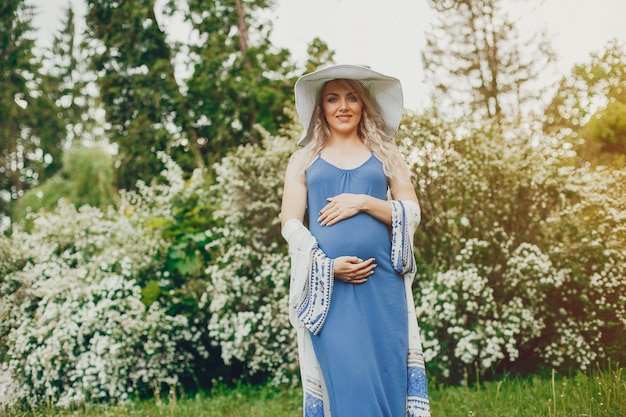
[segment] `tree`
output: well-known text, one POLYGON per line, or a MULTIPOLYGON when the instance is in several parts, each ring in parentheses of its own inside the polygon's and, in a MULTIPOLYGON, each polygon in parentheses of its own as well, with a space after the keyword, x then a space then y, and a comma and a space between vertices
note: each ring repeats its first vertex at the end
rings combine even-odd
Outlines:
MULTIPOLYGON (((180 96, 172 64, 172 52, 166 41, 165 34, 159 26, 154 10, 155 2, 117 2, 109 0, 88 0, 87 25, 88 29, 87 40, 93 42, 92 67, 96 74, 102 100, 110 127, 108 134, 111 141, 119 146, 118 159, 118 187, 133 189, 138 179, 151 182, 164 167, 155 155, 160 151, 169 152, 175 147, 174 139, 180 132, 173 122, 177 113, 180 96)), ((195 162, 202 164, 201 158, 197 157, 195 162)))
POLYGON ((65 137, 64 127, 58 116, 58 109, 46 93, 44 77, 41 73, 41 65, 36 60, 33 53, 34 42, 31 36, 32 28, 31 24, 34 10, 22 0, 6 0, 0 4, 0 149, 0 217, 6 218, 11 203, 22 195, 26 189, 39 183, 56 172, 60 166, 60 157, 63 141, 65 137))
POLYGON ((119 147, 120 185, 131 189, 138 178, 147 181, 156 176, 161 168, 154 155, 159 150, 168 152, 189 173, 196 167, 211 166, 233 146, 259 140, 252 126, 258 123, 274 134, 288 119, 284 107, 291 98, 291 81, 288 77, 293 71, 287 49, 274 51, 268 39, 272 25, 255 17, 272 4, 265 0, 248 1, 232 0, 211 1, 201 0, 190 1, 170 0, 165 5, 162 16, 182 18, 184 23, 160 27, 154 0, 145 3, 129 2, 120 3, 109 0, 88 0, 88 39, 94 42, 93 68, 97 71, 98 83, 111 128, 112 139, 119 147), (185 43, 169 40, 165 29, 189 31, 191 41, 185 43), (188 67, 182 72, 189 75, 185 80, 176 69, 177 62, 188 67))
POLYGON ((624 159, 625 145, 623 120, 626 101, 626 54, 623 43, 612 39, 600 53, 592 53, 588 62, 576 65, 568 76, 562 78, 557 91, 545 112, 543 126, 544 132, 553 136, 566 147, 572 147, 583 160, 598 163, 616 163, 621 166, 619 161, 624 159))
POLYGON ((178 114, 181 121, 192 124, 197 131, 203 154, 208 161, 215 162, 231 148, 245 143, 260 143, 260 139, 253 126, 258 123, 271 133, 276 133, 280 127, 290 120, 284 108, 292 101, 292 91, 294 66, 289 62, 290 54, 286 49, 275 50, 269 41, 271 23, 258 18, 261 12, 270 8, 273 2, 266 0, 194 0, 187 2, 172 0, 168 3, 171 15, 182 9, 186 21, 199 41, 189 45, 189 65, 193 65, 193 73, 186 82, 186 114, 178 114))
POLYGON ((320 67, 326 64, 330 64, 334 63, 334 51, 330 49, 326 43, 319 38, 316 37, 308 46, 307 51, 309 58, 307 59, 305 67, 306 73, 309 73, 314 71, 320 67))
POLYGON ((529 37, 522 36, 512 20, 501 8, 501 0, 430 0, 430 5, 438 14, 438 20, 432 31, 426 34, 426 46, 422 54, 426 79, 435 87, 432 96, 436 109, 450 109, 453 116, 471 115, 471 119, 478 121, 485 119, 520 123, 525 107, 534 105, 540 97, 541 89, 537 87, 538 76, 553 60, 553 52, 544 33, 529 37))
POLYGON ((66 128, 68 142, 78 141, 79 143, 99 141, 94 132, 98 123, 94 115, 99 105, 96 94, 97 88, 94 84, 93 73, 89 72, 87 61, 80 44, 81 38, 76 28, 76 16, 73 8, 68 6, 62 30, 54 36, 51 47, 46 51, 44 65, 45 69, 48 95, 55 102, 59 109, 61 119, 66 128))

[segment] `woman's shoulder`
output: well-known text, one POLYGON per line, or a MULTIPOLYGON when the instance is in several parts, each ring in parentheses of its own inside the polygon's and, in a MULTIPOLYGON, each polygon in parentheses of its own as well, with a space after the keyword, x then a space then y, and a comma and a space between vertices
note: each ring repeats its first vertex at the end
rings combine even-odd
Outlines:
POLYGON ((289 165, 301 165, 306 158, 308 153, 307 153, 305 149, 301 148, 299 148, 292 153, 289 160, 289 165))
POLYGON ((314 161, 317 158, 313 158, 310 151, 305 148, 300 148, 293 152, 289 160, 287 169, 290 171, 299 175, 304 175, 306 171, 314 161))
POLYGON ((295 159, 303 157, 303 156, 306 152, 305 148, 297 148, 291 155, 291 159, 295 159))

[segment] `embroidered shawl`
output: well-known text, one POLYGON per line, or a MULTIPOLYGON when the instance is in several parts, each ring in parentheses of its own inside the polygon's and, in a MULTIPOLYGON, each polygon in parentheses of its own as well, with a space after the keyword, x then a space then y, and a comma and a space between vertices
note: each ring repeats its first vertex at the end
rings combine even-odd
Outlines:
MULTIPOLYGON (((288 242, 291 259, 291 273, 289 303, 289 318, 292 325, 296 328, 303 390, 303 412, 305 417, 314 416, 331 417, 327 392, 322 373, 311 342, 311 333, 316 334, 321 330, 329 309, 334 279, 333 262, 319 248, 316 240, 300 220, 292 219, 286 222, 282 231, 283 236, 288 242)), ((391 204, 392 208, 392 260, 395 270, 404 275, 408 315, 409 348, 407 359, 408 390, 407 395, 407 417, 430 417, 430 410, 422 348, 412 291, 412 285, 415 268, 415 262, 413 252, 413 234, 420 221, 420 208, 415 202, 392 200, 391 204)))

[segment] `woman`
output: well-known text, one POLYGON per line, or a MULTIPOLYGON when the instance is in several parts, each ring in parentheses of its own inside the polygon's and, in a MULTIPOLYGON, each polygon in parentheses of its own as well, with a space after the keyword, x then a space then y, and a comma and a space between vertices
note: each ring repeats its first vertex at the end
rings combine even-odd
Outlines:
POLYGON ((298 144, 304 147, 292 155, 286 170, 281 217, 283 235, 288 242, 292 261, 290 297, 290 319, 298 331, 298 344, 304 393, 304 416, 354 417, 430 416, 422 354, 411 289, 413 271, 412 236, 419 219, 419 207, 409 171, 398 150, 391 140, 397 131, 403 108, 400 81, 360 66, 338 65, 304 75, 295 84, 296 106, 305 131, 298 144), (308 229, 302 225, 308 209, 308 229))

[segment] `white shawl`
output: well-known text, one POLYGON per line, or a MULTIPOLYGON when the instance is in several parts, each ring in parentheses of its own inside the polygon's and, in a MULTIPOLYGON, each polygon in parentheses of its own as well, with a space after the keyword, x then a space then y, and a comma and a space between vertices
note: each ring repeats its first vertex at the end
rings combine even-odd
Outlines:
MULTIPOLYGON (((303 412, 305 417, 309 415, 331 417, 327 392, 323 376, 312 345, 311 333, 317 334, 323 326, 330 304, 334 279, 333 262, 319 248, 316 240, 300 220, 290 219, 284 225, 282 234, 288 243, 291 260, 291 274, 289 300, 289 320, 296 329, 303 391, 303 412), (318 413, 323 406, 323 414, 318 413)), ((430 417, 430 412, 422 348, 412 291, 412 285, 415 269, 415 262, 413 254, 413 234, 421 218, 420 208, 414 201, 392 201, 392 261, 395 269, 404 275, 406 303, 407 302, 409 347, 407 363, 408 378, 407 409, 407 417, 430 417)))

